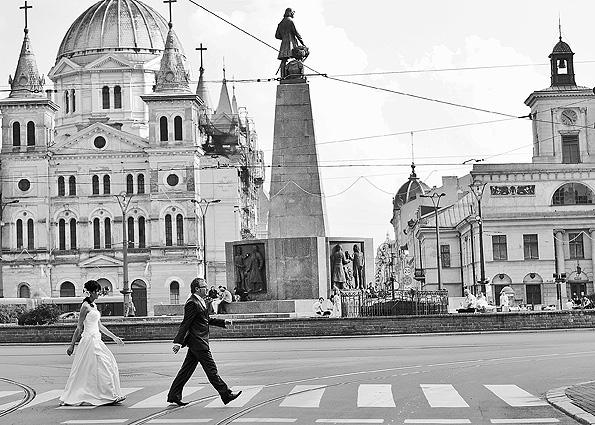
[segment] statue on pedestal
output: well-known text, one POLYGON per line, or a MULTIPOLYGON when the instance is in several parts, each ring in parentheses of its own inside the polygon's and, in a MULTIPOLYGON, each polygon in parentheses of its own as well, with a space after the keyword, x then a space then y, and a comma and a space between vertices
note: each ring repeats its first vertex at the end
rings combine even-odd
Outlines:
POLYGON ((281 44, 279 49, 278 58, 281 62, 280 67, 282 81, 283 80, 294 72, 288 73, 287 66, 288 59, 292 58, 301 63, 292 65, 293 68, 299 68, 300 64, 302 66, 300 75, 303 75, 303 61, 308 56, 309 52, 295 26, 293 19, 295 12, 291 8, 287 8, 284 13, 284 17, 278 25, 275 35, 275 38, 281 40, 281 44), (302 48, 297 50, 295 49, 301 47, 302 48))

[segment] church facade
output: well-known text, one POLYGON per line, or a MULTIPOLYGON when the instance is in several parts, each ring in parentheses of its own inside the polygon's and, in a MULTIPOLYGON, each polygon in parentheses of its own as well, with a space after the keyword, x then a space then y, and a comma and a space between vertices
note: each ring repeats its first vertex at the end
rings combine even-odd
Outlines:
POLYGON ((595 267, 595 217, 593 213, 595 182, 595 135, 592 130, 595 119, 595 96, 591 88, 578 86, 575 79, 572 49, 560 38, 549 56, 551 65, 551 87, 533 92, 526 100, 533 128, 533 155, 531 163, 475 164, 470 174, 460 178, 443 177, 443 187, 430 189, 412 176, 414 190, 404 203, 402 194, 395 197, 393 220, 399 255, 412 264, 407 276, 416 280, 418 288, 430 290, 441 288, 449 290, 449 296, 462 296, 465 288, 477 292, 482 291, 498 305, 500 292, 506 287, 512 288, 516 304, 563 306, 568 299, 595 293, 593 283, 595 267), (441 200, 436 210, 427 195, 441 200), (439 225, 439 242, 436 241, 436 217, 439 225))
POLYGON ((184 51, 170 22, 140 0, 100 0, 83 13, 71 26, 61 43, 55 63, 48 75, 54 89, 44 92, 44 79, 39 75, 27 28, 8 98, 0 100, 2 123, 1 177, 2 248, 1 287, 3 297, 43 297, 80 296, 85 280, 95 279, 111 294, 122 292, 126 276, 138 314, 152 314, 154 305, 182 303, 193 278, 205 275, 210 285, 225 285, 224 241, 256 237, 259 221, 259 204, 264 176, 262 151, 258 149, 255 128, 245 108, 238 108, 235 92, 231 101, 224 76, 218 107, 211 104, 203 77, 202 57, 198 85, 192 88, 184 51))

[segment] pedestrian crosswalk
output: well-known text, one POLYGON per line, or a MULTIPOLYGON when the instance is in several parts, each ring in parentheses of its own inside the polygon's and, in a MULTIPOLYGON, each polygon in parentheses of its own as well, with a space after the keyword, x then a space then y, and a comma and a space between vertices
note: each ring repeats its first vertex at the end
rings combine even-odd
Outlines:
MULTIPOLYGON (((351 385, 357 387, 355 391, 346 391, 351 397, 345 397, 345 385, 300 385, 288 386, 285 394, 279 392, 279 386, 253 386, 233 387, 233 391, 242 390, 242 395, 224 407, 241 408, 252 402, 261 402, 271 399, 281 408, 302 408, 313 409, 326 407, 325 398, 332 399, 332 392, 341 387, 343 403, 359 408, 395 408, 404 397, 421 397, 429 408, 469 408, 471 401, 464 398, 454 385, 442 383, 438 384, 421 384, 413 388, 405 388, 394 384, 360 383, 351 385)), ((466 388, 466 394, 473 394, 479 391, 484 391, 484 397, 492 397, 495 403, 500 403, 504 406, 532 408, 549 405, 545 401, 514 384, 473 384, 473 389, 466 388)), ((167 390, 150 387, 121 388, 127 399, 121 406, 132 409, 157 409, 166 407, 167 390)), ((195 405, 207 408, 223 408, 223 404, 210 386, 189 386, 184 389, 183 400, 190 401, 205 398, 204 402, 195 405)), ((65 410, 92 409, 96 406, 58 406, 58 399, 62 392, 61 388, 38 393, 30 403, 19 409, 28 409, 42 405, 65 410)), ((22 398, 22 393, 18 391, 0 391, 0 410, 16 405, 22 398)))

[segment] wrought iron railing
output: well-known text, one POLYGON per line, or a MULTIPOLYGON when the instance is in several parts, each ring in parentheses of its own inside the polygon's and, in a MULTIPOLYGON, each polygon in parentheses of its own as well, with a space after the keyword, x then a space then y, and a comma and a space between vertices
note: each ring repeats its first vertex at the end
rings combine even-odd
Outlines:
POLYGON ((378 296, 371 296, 368 292, 357 290, 345 290, 341 292, 341 299, 342 317, 387 316, 410 315, 445 314, 448 312, 448 290, 434 291, 399 290, 378 296))

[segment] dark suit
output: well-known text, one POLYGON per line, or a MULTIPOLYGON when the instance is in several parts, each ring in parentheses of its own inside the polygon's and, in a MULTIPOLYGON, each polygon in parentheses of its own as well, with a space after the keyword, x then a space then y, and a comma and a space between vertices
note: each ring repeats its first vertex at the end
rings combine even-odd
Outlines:
POLYGON ((225 327, 225 320, 209 317, 208 306, 204 307, 196 295, 193 294, 186 303, 184 309, 184 317, 177 334, 174 339, 174 343, 184 346, 188 346, 188 352, 181 368, 171 386, 168 396, 168 401, 181 400, 183 388, 194 372, 199 361, 208 379, 213 386, 223 398, 229 395, 231 391, 227 385, 219 376, 216 365, 211 354, 209 344, 209 325, 225 327))

